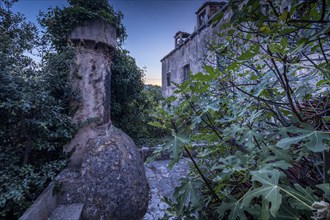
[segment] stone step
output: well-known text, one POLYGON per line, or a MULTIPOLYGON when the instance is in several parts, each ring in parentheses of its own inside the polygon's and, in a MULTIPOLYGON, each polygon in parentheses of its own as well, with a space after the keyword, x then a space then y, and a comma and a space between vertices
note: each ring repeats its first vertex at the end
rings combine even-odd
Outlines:
POLYGON ((59 204, 53 212, 49 219, 50 220, 80 220, 81 218, 83 208, 84 204, 76 203, 72 203, 74 204, 59 204))

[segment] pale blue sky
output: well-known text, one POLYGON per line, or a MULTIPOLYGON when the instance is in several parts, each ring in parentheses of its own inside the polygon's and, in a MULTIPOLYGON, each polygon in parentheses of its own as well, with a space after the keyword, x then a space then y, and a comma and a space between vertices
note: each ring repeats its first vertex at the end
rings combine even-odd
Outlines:
MULTIPOLYGON (((178 30, 192 33, 196 24, 196 19, 195 12, 206 0, 109 0, 109 4, 113 6, 116 11, 120 10, 124 14, 124 18, 123 22, 127 31, 128 37, 125 43, 124 48, 130 51, 132 57, 134 57, 139 67, 147 67, 146 79, 146 83, 151 84, 160 84, 161 74, 161 66, 160 59, 168 53, 174 48, 174 35, 178 30)), ((57 5, 62 6, 68 5, 66 0, 20 0, 14 5, 14 10, 23 13, 30 22, 37 23, 36 18, 39 11, 46 11, 48 7, 57 5)))

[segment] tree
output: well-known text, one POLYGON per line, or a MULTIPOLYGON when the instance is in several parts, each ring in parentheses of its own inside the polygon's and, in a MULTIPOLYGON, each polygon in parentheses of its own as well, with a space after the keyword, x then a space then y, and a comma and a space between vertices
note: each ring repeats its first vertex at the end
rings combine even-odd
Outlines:
POLYGON ((130 57, 128 51, 124 50, 117 50, 114 55, 112 64, 111 69, 111 114, 111 118, 114 124, 122 129, 130 135, 136 136, 136 135, 142 127, 141 126, 141 114, 140 114, 144 107, 145 103, 145 97, 143 93, 144 86, 143 79, 145 74, 143 69, 140 69, 136 64, 134 58, 130 57))
POLYGON ((61 52, 66 50, 68 45, 67 38, 70 33, 77 25, 81 24, 85 21, 93 19, 100 19, 109 24, 115 26, 118 45, 121 45, 127 36, 125 28, 122 23, 123 14, 120 12, 115 12, 112 6, 109 5, 107 0, 99 0, 95 1, 91 0, 68 0, 70 6, 62 8, 59 7, 51 8, 46 12, 41 12, 39 18, 39 22, 46 30, 45 38, 52 44, 57 52, 61 52))
MULTIPOLYGON (((1 174, 0 179, 1 188, 0 193, 0 218, 11 219, 19 217, 25 209, 29 207, 32 202, 65 164, 65 158, 62 152, 62 147, 71 137, 73 131, 70 125, 70 119, 66 113, 63 97, 56 97, 53 87, 66 87, 61 80, 60 83, 54 73, 67 63, 55 66, 51 62, 51 58, 41 66, 24 54, 39 46, 36 28, 33 24, 25 22, 24 17, 20 14, 14 14, 11 10, 14 1, 1 1, 0 6, 0 28, 2 35, 0 46, 0 147, 1 174)), ((53 61, 58 60, 54 56, 53 61)))
MULTIPOLYGON (((220 64, 219 68, 205 66, 205 73, 196 73, 189 80, 178 86, 179 105, 158 112, 158 121, 154 125, 172 130, 173 140, 161 150, 171 150, 173 162, 178 161, 183 151, 197 153, 198 161, 191 157, 194 167, 190 178, 184 179, 174 195, 175 201, 168 201, 172 206, 169 210, 177 216, 191 216, 197 212, 200 218, 243 219, 309 219, 315 209, 314 217, 318 219, 326 218, 330 211, 325 201, 329 201, 328 152, 330 136, 328 123, 329 105, 329 23, 329 1, 254 1, 229 1, 225 11, 214 18, 218 31, 215 43, 210 45, 220 64)), ((172 97, 167 101, 171 103, 177 97, 172 97)))
POLYGON ((144 77, 144 70, 139 68, 136 64, 134 58, 130 57, 128 51, 124 50, 117 50, 114 55, 113 62, 111 69, 112 76, 111 83, 111 114, 112 122, 130 135, 138 146, 154 144, 158 142, 154 139, 158 139, 163 136, 163 132, 159 129, 153 127, 147 124, 153 119, 150 116, 155 108, 159 105, 161 100, 162 100, 161 91, 159 87, 148 85, 144 85, 143 79, 144 77))

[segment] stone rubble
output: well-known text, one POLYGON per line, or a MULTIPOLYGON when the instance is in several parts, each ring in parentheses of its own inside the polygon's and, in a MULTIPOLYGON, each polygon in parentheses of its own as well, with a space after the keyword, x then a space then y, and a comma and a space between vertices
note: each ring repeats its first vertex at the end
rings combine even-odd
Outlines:
POLYGON ((173 198, 173 194, 175 189, 180 183, 179 179, 186 176, 189 173, 190 161, 188 158, 184 158, 179 161, 180 162, 171 169, 168 166, 170 160, 157 160, 145 165, 145 169, 147 178, 151 189, 151 201, 150 199, 148 210, 144 217, 144 220, 155 220, 160 219, 163 217, 168 206, 165 202, 161 201, 163 197, 173 198))

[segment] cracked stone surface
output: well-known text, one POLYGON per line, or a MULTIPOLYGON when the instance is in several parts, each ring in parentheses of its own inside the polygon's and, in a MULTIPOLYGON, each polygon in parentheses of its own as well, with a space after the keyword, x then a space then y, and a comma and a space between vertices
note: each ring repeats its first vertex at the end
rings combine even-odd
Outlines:
POLYGON ((160 219, 165 215, 165 211, 168 206, 165 202, 161 201, 162 198, 165 197, 173 198, 172 195, 174 192, 175 187, 179 186, 179 179, 186 176, 189 171, 190 160, 186 158, 182 158, 176 166, 174 166, 172 170, 168 167, 170 160, 157 160, 145 165, 145 169, 147 178, 151 189, 151 199, 149 205, 148 210, 145 216, 144 215, 144 220, 151 220, 160 219))

